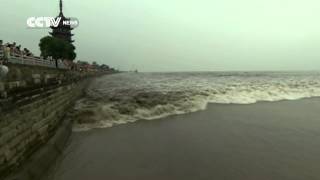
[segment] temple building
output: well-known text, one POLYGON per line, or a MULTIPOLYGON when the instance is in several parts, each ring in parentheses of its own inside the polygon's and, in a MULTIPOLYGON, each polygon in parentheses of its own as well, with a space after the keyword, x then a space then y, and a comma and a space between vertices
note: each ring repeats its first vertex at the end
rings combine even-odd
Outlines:
POLYGON ((62 0, 60 0, 60 4, 59 9, 60 7, 60 11, 59 15, 55 18, 57 18, 61 17, 61 20, 58 26, 59 27, 51 27, 52 31, 50 34, 51 35, 56 38, 58 38, 66 41, 70 43, 73 43, 74 41, 72 39, 73 34, 70 32, 74 29, 69 25, 67 25, 63 24, 63 21, 68 20, 70 19, 68 18, 66 18, 63 13, 63 5, 62 0))

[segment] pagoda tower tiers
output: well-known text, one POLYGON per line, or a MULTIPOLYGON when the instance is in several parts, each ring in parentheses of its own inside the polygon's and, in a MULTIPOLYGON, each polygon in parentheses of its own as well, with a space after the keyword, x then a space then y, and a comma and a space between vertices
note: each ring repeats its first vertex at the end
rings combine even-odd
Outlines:
POLYGON ((59 27, 51 27, 52 31, 50 34, 51 35, 56 38, 58 38, 66 41, 70 43, 73 43, 72 36, 75 35, 70 32, 74 29, 69 25, 64 25, 62 21, 69 20, 69 18, 66 18, 63 14, 63 5, 62 0, 60 0, 59 9, 60 7, 60 12, 58 16, 56 18, 62 17, 61 18, 61 20, 58 26, 59 27))

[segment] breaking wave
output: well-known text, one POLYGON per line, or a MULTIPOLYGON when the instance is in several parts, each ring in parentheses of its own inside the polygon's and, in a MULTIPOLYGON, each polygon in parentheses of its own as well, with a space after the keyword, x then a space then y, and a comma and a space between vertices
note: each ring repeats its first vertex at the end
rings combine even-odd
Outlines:
POLYGON ((261 73, 243 73, 239 72, 235 73, 218 73, 125 73, 105 76, 95 80, 88 89, 86 97, 78 101, 74 109, 73 117, 75 120, 74 131, 88 130, 94 128, 104 128, 140 120, 149 120, 161 118, 171 115, 188 113, 206 109, 207 103, 242 104, 249 104, 261 101, 295 100, 297 99, 320 96, 320 73, 314 72, 302 73, 304 72, 288 73, 271 72, 261 73))

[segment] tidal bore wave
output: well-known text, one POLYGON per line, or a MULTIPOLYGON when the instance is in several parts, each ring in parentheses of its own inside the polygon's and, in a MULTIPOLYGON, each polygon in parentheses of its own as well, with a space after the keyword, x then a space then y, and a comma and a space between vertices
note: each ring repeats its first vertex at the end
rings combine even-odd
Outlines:
POLYGON ((75 120, 74 129, 76 131, 88 130, 94 128, 105 128, 140 120, 149 120, 162 118, 171 115, 188 113, 206 109, 207 103, 242 104, 249 104, 261 101, 295 100, 297 99, 320 96, 320 73, 316 72, 292 72, 288 73, 282 72, 264 72, 254 73, 234 72, 230 73, 226 72, 212 73, 209 73, 125 73, 101 77, 95 80, 88 89, 85 97, 77 102, 72 116, 75 120))

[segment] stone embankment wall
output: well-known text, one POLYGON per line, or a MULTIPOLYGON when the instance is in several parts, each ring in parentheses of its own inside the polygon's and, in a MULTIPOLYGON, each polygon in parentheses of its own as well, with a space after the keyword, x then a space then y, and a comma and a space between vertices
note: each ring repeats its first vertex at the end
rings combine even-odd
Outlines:
POLYGON ((29 66, 25 66, 9 65, 10 72, 5 79, 0 80, 0 179, 1 179, 14 171, 28 160, 34 152, 38 150, 54 136, 59 128, 65 124, 62 120, 66 112, 81 95, 88 81, 85 77, 88 75, 62 70, 42 68, 29 66))

